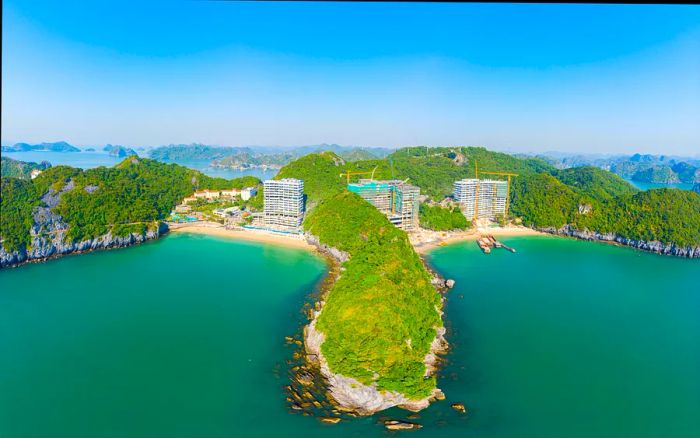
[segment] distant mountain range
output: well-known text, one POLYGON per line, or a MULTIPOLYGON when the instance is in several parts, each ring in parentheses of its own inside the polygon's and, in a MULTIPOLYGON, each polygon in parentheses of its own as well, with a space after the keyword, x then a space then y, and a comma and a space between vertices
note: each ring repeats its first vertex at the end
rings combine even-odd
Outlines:
POLYGON ((598 155, 567 154, 553 152, 541 154, 516 154, 520 156, 533 156, 542 159, 560 169, 585 166, 593 166, 608 170, 619 175, 624 178, 640 182, 665 184, 684 183, 700 183, 700 159, 690 157, 643 154, 606 156, 598 155))
POLYGON ((80 149, 64 141, 60 141, 58 142, 52 142, 36 144, 21 143, 17 143, 12 146, 1 146, 1 152, 15 152, 38 151, 65 152, 80 152, 80 149))
POLYGON ((158 147, 150 151, 150 157, 157 160, 167 162, 185 162, 195 160, 211 160, 213 165, 222 167, 243 168, 265 166, 277 167, 282 166, 302 156, 323 151, 332 151, 348 161, 353 161, 382 158, 394 151, 388 148, 364 148, 353 146, 343 146, 335 144, 324 144, 304 146, 286 147, 256 146, 233 147, 215 146, 196 144, 185 145, 179 144, 158 147))

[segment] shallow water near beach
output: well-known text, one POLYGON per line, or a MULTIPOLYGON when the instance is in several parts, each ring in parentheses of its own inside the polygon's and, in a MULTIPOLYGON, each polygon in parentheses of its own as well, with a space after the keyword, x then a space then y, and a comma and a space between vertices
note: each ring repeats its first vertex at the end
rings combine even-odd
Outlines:
MULTIPOLYGON (((284 386, 288 384, 288 364, 295 347, 285 344, 284 336, 297 336, 304 320, 301 310, 327 268, 322 258, 303 250, 183 233, 135 247, 75 256, 0 271, 0 437, 90 437, 353 436, 388 434, 377 420, 384 418, 406 419, 410 413, 397 409, 331 426, 289 411, 284 386)), ((406 433, 424 436, 552 437, 591 436, 700 436, 700 291, 700 261, 663 257, 606 245, 549 237, 504 238, 518 253, 496 250, 486 257, 471 241, 436 249, 426 257, 431 265, 458 283, 448 294, 446 315, 451 350, 438 380, 448 399, 434 404, 415 419, 424 429, 406 433), (468 415, 459 414, 448 406, 457 400, 467 405, 468 415)))

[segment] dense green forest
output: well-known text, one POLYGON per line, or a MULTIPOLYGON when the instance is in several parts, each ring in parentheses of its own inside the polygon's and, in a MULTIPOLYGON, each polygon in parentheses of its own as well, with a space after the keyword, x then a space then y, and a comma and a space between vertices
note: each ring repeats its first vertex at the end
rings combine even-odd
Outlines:
POLYGON ((323 152, 323 153, 307 155, 296 160, 283 167, 275 177, 275 179, 292 178, 300 179, 304 181, 304 190, 307 197, 307 210, 312 208, 321 200, 329 197, 344 190, 345 186, 345 179, 339 175, 346 170, 345 161, 334 153, 330 152, 323 152))
POLYGON ((641 192, 620 184, 607 172, 598 170, 592 173, 586 168, 568 169, 562 180, 572 182, 571 186, 548 174, 537 174, 517 179, 513 186, 511 208, 513 215, 521 217, 525 225, 537 228, 559 227, 568 224, 580 230, 588 230, 603 233, 613 233, 630 239, 671 243, 682 246, 700 246, 700 195, 690 191, 675 189, 656 189, 641 192), (582 184, 574 182, 583 180, 588 181, 582 184), (586 179, 594 174, 591 180, 586 179))
POLYGON ((480 178, 500 178, 493 175, 489 175, 484 172, 508 172, 526 175, 541 172, 551 172, 556 171, 554 167, 539 159, 520 159, 504 153, 489 151, 482 147, 437 147, 433 148, 417 147, 399 149, 388 157, 394 170, 396 177, 400 179, 410 178, 411 183, 420 187, 421 193, 426 194, 438 201, 453 192, 453 185, 456 180, 475 177, 475 163, 478 167, 480 178))
POLYGON ((59 214, 68 225, 67 238, 78 241, 99 236, 111 231, 114 235, 126 235, 132 232, 142 232, 149 223, 164 219, 180 200, 200 188, 222 189, 227 188, 241 188, 261 184, 257 178, 249 176, 232 180, 209 177, 197 171, 173 164, 165 164, 146 159, 127 158, 115 167, 100 167, 84 170, 59 165, 49 169, 32 181, 21 182, 13 178, 2 178, 2 219, 0 231, 5 249, 9 251, 18 250, 29 243, 29 229, 32 223, 32 208, 43 205, 42 197, 47 194, 62 192, 55 206, 51 206, 53 212, 59 214))
POLYGON ((409 242, 406 234, 392 225, 385 216, 357 195, 344 191, 330 196, 309 213, 304 223, 306 229, 320 238, 321 242, 347 252, 352 256, 344 265, 345 270, 328 295, 326 303, 318 319, 317 328, 327 336, 321 348, 332 372, 355 378, 366 384, 376 382, 379 390, 395 390, 413 398, 426 397, 435 387, 435 377, 424 379, 425 367, 423 361, 436 334, 435 328, 442 325, 437 309, 441 307, 440 297, 430 283, 430 277, 409 242))
POLYGON ((567 185, 580 190, 595 199, 602 201, 610 200, 616 197, 633 194, 640 191, 616 174, 591 166, 587 166, 560 170, 554 173, 557 179, 567 185))
POLYGON ((459 229, 463 230, 471 226, 471 222, 467 221, 463 213, 457 207, 449 208, 445 208, 438 205, 432 206, 421 203, 419 212, 420 226, 423 228, 439 231, 455 230, 459 229))
POLYGON ((24 179, 30 179, 31 175, 31 171, 35 169, 42 171, 52 166, 48 161, 42 161, 41 163, 27 162, 21 161, 6 157, 1 157, 0 162, 1 162, 0 169, 0 176, 5 177, 12 177, 24 179))

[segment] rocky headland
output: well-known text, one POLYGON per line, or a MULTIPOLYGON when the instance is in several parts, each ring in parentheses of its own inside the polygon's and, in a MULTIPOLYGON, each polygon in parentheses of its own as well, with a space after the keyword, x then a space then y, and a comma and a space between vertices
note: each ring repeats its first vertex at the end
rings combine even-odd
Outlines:
MULTIPOLYGON (((34 207, 32 213, 33 224, 30 230, 30 243, 26 249, 9 252, 0 244, 0 268, 16 266, 30 262, 37 262, 69 254, 85 252, 101 249, 106 249, 131 246, 159 237, 168 231, 168 225, 162 222, 150 224, 144 233, 131 233, 127 235, 117 236, 110 233, 76 242, 66 237, 69 226, 59 214, 55 213, 52 209, 58 204, 61 194, 74 188, 73 182, 69 181, 59 192, 52 188, 42 197, 42 205, 34 207)), ((88 186, 84 189, 88 191, 97 189, 97 187, 88 186)))
POLYGON ((631 239, 612 233, 602 233, 594 231, 584 230, 580 230, 569 225, 565 225, 559 228, 550 227, 537 229, 540 231, 556 235, 572 237, 584 240, 608 242, 631 247, 638 249, 663 255, 670 255, 689 258, 700 258, 700 246, 682 246, 671 243, 666 244, 658 241, 648 241, 631 239))
MULTIPOLYGON (((353 378, 332 372, 322 352, 321 348, 326 336, 316 328, 317 319, 323 309, 326 295, 333 285, 340 277, 344 269, 341 265, 350 258, 349 254, 332 247, 321 244, 316 236, 307 235, 307 241, 316 247, 320 253, 326 256, 331 266, 327 279, 322 287, 320 299, 310 311, 310 322, 304 329, 304 345, 307 361, 321 376, 325 383, 328 398, 339 410, 357 415, 369 415, 396 406, 413 411, 418 411, 428 407, 431 401, 445 399, 441 389, 435 388, 430 396, 420 399, 411 399, 396 391, 384 391, 377 389, 376 384, 366 385, 353 378)), ((426 368, 425 376, 433 375, 437 370, 440 354, 446 353, 448 344, 444 337, 446 331, 444 327, 436 327, 436 335, 431 344, 431 348, 424 361, 426 368)), ((433 285, 439 290, 443 291, 455 283, 451 280, 446 281, 432 273, 433 277, 433 285)))

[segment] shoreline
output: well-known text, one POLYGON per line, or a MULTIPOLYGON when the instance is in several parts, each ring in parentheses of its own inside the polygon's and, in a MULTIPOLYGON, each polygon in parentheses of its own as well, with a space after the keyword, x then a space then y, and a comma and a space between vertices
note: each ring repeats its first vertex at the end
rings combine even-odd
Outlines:
POLYGON ((316 247, 310 244, 304 239, 302 235, 295 236, 262 231, 260 230, 249 230, 229 229, 225 228, 220 224, 208 223, 189 224, 185 224, 181 226, 171 227, 169 232, 174 234, 179 233, 186 233, 217 236, 241 240, 272 244, 289 248, 304 249, 312 252, 316 252, 316 247))
POLYGON ((525 227, 519 226, 512 226, 500 228, 481 228, 455 232, 451 231, 439 232, 441 231, 421 230, 419 234, 409 235, 413 248, 418 254, 423 255, 439 247, 448 245, 464 241, 473 241, 478 239, 481 235, 488 234, 498 237, 542 236, 551 236, 551 234, 525 227))

